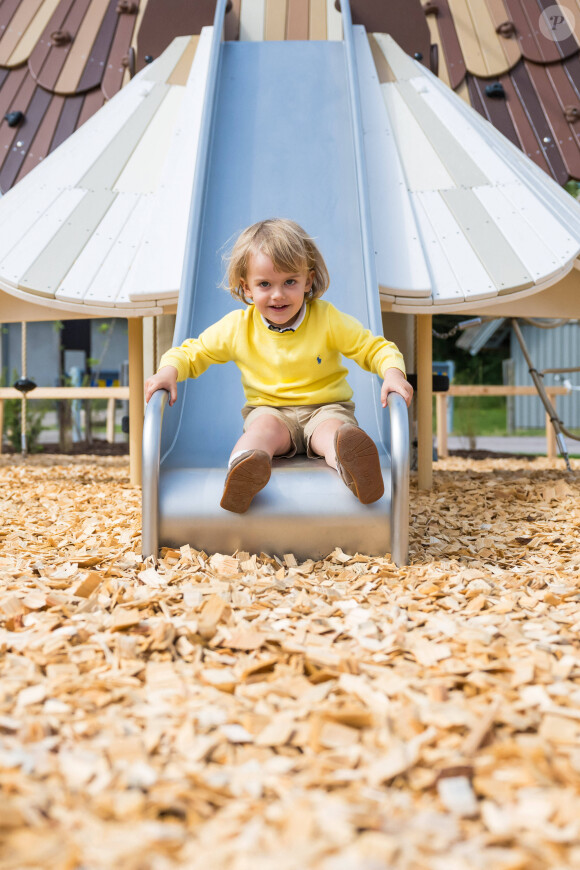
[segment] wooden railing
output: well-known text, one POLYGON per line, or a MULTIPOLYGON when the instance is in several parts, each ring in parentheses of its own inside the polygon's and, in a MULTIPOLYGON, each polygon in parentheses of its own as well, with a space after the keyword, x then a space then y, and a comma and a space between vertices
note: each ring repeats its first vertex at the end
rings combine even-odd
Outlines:
MULTIPOLYGON (((440 458, 448 458, 447 403, 448 397, 517 396, 538 395, 535 386, 467 385, 451 385, 448 391, 435 394, 436 402, 436 417, 437 451, 440 458)), ((557 457, 557 447, 554 430, 547 413, 546 414, 546 453, 548 458, 553 459, 557 457)), ((553 404, 556 396, 566 394, 570 391, 565 386, 548 386, 545 390, 553 404)))
MULTIPOLYGON (((129 387, 117 386, 119 387, 37 387, 27 394, 27 400, 84 400, 107 399, 106 440, 110 443, 114 443, 115 425, 115 402, 119 400, 129 400, 129 387)), ((3 405, 5 400, 14 399, 22 400, 22 394, 13 387, 0 388, 0 455, 2 451, 2 438, 4 409, 3 405)))

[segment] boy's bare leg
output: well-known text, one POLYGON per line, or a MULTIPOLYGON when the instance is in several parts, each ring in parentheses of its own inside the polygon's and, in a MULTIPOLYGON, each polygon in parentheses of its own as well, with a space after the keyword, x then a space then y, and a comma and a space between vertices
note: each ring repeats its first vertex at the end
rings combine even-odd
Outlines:
POLYGON ((335 434, 338 429, 344 424, 344 421, 339 419, 327 419, 315 428, 310 440, 310 446, 313 452, 323 457, 328 465, 336 469, 337 467, 337 462, 334 444, 335 434))
POLYGON ((271 457, 278 455, 282 455, 289 452, 291 447, 291 441, 288 429, 279 419, 269 414, 257 418, 235 444, 232 451, 232 455, 244 451, 257 449, 265 451, 271 457))

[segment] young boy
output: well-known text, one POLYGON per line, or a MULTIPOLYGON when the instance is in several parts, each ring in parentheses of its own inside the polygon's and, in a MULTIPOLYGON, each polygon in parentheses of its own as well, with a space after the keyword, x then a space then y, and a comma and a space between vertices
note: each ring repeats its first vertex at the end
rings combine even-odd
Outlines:
POLYGON ((291 457, 300 451, 313 458, 323 457, 364 505, 380 499, 384 490, 378 451, 372 439, 358 426, 341 354, 355 360, 361 367, 382 377, 381 402, 385 408, 389 391, 399 393, 409 406, 414 391, 406 380, 403 358, 394 344, 374 335, 355 319, 320 299, 330 283, 324 259, 312 238, 297 224, 287 219, 272 219, 258 222, 240 233, 230 255, 227 279, 228 290, 248 308, 231 312, 198 336, 163 354, 157 374, 145 381, 146 402, 157 389, 167 389, 171 406, 177 398, 177 381, 201 375, 211 364, 234 361, 240 370, 247 405, 242 409, 244 432, 233 448, 220 504, 227 510, 243 513, 270 478, 272 457, 291 457))

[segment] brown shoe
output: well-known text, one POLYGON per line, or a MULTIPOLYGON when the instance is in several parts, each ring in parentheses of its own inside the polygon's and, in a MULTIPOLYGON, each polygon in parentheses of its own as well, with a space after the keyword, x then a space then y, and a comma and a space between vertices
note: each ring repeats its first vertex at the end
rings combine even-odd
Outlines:
POLYGON ((348 488, 354 493, 361 503, 368 504, 376 501, 381 498, 384 492, 384 486, 378 451, 374 442, 363 430, 352 424, 346 423, 337 430, 334 440, 334 444, 337 461, 337 470, 341 478, 348 488))
POLYGON ((224 486, 224 490, 220 504, 223 509, 238 513, 244 513, 249 507, 254 497, 267 483, 271 474, 271 459, 265 451, 257 450, 248 450, 234 460, 228 470, 224 486))

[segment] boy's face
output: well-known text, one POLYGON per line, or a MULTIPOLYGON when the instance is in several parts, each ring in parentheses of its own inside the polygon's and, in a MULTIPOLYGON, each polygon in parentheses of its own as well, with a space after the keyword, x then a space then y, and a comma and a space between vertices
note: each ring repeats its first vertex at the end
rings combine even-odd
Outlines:
POLYGON ((276 270, 269 256, 259 251, 250 255, 246 279, 243 283, 245 297, 253 301, 258 312, 270 323, 279 327, 289 327, 295 322, 301 310, 305 296, 311 289, 314 272, 302 273, 284 273, 276 270))

